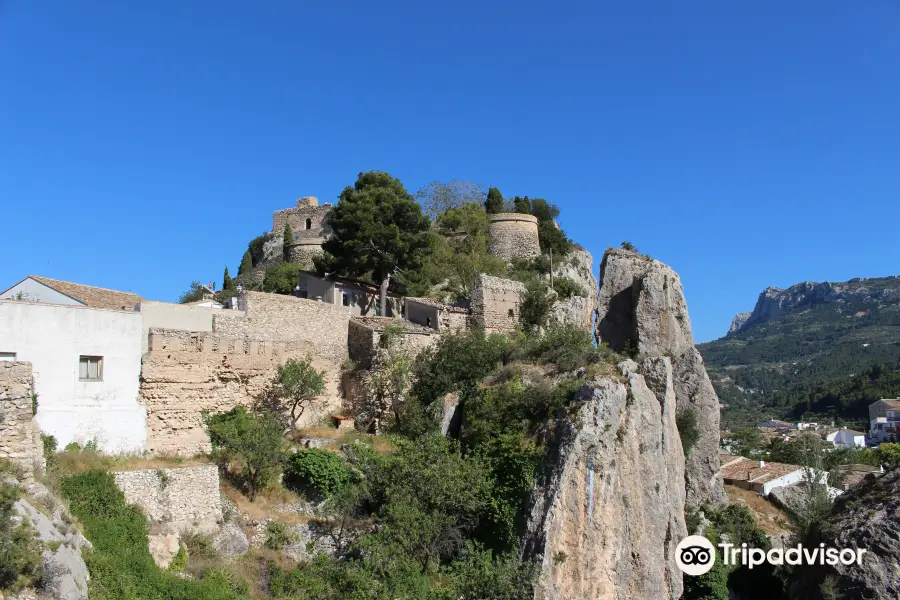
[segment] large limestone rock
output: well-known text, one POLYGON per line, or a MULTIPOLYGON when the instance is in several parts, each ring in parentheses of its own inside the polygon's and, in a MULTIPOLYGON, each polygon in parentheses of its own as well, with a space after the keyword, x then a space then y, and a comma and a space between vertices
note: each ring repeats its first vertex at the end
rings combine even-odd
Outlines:
POLYGON ((635 252, 622 249, 611 249, 605 254, 601 265, 596 334, 598 341, 606 343, 616 351, 632 353, 641 358, 666 356, 671 358, 677 409, 695 411, 700 432, 699 439, 690 452, 686 467, 686 492, 688 505, 697 506, 707 503, 717 504, 726 502, 718 457, 719 429, 719 402, 699 354, 695 347, 683 289, 678 275, 668 266, 635 252))
POLYGON ((862 600, 895 600, 900 597, 900 512, 900 467, 877 477, 869 475, 855 488, 836 499, 832 514, 819 524, 806 547, 816 547, 823 542, 827 548, 850 549, 865 549, 861 564, 828 566, 823 564, 798 568, 790 587, 790 598, 797 600, 817 600, 828 597, 852 598, 862 600), (828 577, 840 595, 823 596, 821 586, 828 577))
POLYGON ((674 561, 675 546, 687 535, 684 520, 684 459, 675 421, 675 395, 670 359, 656 358, 645 361, 640 366, 630 361, 622 364, 623 380, 598 379, 582 388, 576 398, 582 403, 576 417, 559 420, 533 497, 523 547, 524 557, 538 560, 541 570, 535 593, 535 600, 602 600, 642 598, 660 600, 680 598, 682 591, 682 576, 674 561))
POLYGON ((593 324, 593 319, 597 305, 597 281, 593 274, 593 258, 591 254, 582 248, 575 248, 559 265, 554 264, 553 275, 557 278, 563 277, 573 280, 581 287, 585 295, 581 296, 573 296, 564 300, 558 300, 554 306, 549 317, 549 323, 554 324, 566 324, 581 328, 586 331, 591 331, 593 324))

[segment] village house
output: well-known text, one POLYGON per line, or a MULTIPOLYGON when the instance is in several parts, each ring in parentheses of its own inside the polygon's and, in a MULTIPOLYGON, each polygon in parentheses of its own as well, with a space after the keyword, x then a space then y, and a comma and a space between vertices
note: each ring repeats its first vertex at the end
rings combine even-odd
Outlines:
MULTIPOLYGON (((753 491, 765 496, 778 487, 794 485, 806 479, 805 469, 801 466, 760 460, 753 460, 741 457, 720 454, 721 472, 725 483, 753 491)), ((815 475, 817 482, 827 484, 828 472, 818 471, 815 475)))
POLYGON ((869 436, 871 440, 876 443, 889 442, 896 442, 900 433, 900 398, 894 399, 880 399, 869 406, 870 428, 869 436))
MULTIPOLYGON (((299 282, 294 294, 301 298, 319 301, 343 307, 353 316, 380 316, 380 291, 378 286, 358 280, 333 275, 321 276, 309 271, 300 271, 299 276, 299 282)), ((400 316, 402 303, 395 290, 388 294, 387 316, 400 316)))
POLYGON ((845 427, 834 431, 827 433, 825 437, 826 441, 833 443, 835 448, 848 448, 859 447, 864 448, 866 445, 866 437, 865 433, 848 429, 845 427))

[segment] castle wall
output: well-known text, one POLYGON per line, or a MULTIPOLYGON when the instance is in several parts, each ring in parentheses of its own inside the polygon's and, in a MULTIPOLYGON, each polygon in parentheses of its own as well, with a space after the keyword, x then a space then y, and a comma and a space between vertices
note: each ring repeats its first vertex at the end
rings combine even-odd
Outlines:
POLYGON ((33 386, 32 365, 28 362, 2 361, 0 365, 0 458, 6 458, 18 464, 25 470, 26 478, 34 477, 35 470, 43 470, 43 452, 39 429, 33 418, 32 396, 34 391, 33 386))
POLYGON ((318 200, 312 197, 298 199, 296 207, 277 211, 273 215, 273 226, 272 233, 279 236, 283 234, 285 224, 289 224, 296 239, 327 237, 330 231, 323 221, 333 206, 329 203, 318 205, 318 200), (307 219, 311 226, 307 229, 307 219))
POLYGON ((489 252, 493 255, 508 260, 519 258, 533 258, 539 256, 541 252, 538 234, 538 219, 531 215, 516 213, 501 213, 489 215, 489 252))
POLYGON ((172 523, 178 533, 185 531, 210 534, 217 530, 218 524, 223 520, 219 482, 218 467, 214 463, 200 466, 160 469, 144 469, 113 472, 115 483, 123 492, 127 503, 139 506, 150 520, 172 523))
POLYGON ((489 333, 513 331, 520 323, 520 308, 522 297, 526 291, 523 283, 482 274, 479 277, 479 284, 473 291, 471 300, 472 308, 472 320, 475 326, 483 328, 489 333))
MULTIPOLYGON (((142 354, 148 351, 149 343, 149 332, 151 328, 161 328, 200 332, 212 332, 214 314, 220 313, 223 309, 218 308, 194 306, 162 302, 141 300, 137 308, 142 317, 142 331, 141 350, 142 354)), ((243 316, 240 312, 232 316, 243 316)))
POLYGON ((218 333, 198 333, 168 330, 150 330, 150 350, 143 358, 140 387, 141 401, 147 408, 148 434, 147 446, 151 451, 166 454, 188 455, 210 451, 209 441, 202 424, 202 411, 225 412, 238 405, 252 405, 274 381, 277 367, 290 358, 302 359, 310 355, 314 368, 325 372, 325 389, 319 411, 308 411, 297 425, 304 426, 312 424, 329 412, 340 407, 339 383, 341 360, 325 352, 309 341, 278 341, 226 336, 218 333))
POLYGON ((310 238, 303 240, 297 244, 290 247, 290 261, 299 264, 303 269, 308 270, 314 269, 314 257, 321 256, 325 253, 320 245, 326 240, 323 238, 310 238))

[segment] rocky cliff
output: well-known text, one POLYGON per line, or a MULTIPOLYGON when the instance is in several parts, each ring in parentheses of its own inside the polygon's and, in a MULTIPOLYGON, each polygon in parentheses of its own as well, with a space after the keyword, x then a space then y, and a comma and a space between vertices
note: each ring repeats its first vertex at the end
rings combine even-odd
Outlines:
POLYGON ((551 323, 572 325, 587 331, 591 330, 597 303, 597 282, 593 274, 593 256, 584 249, 575 248, 560 265, 554 265, 553 274, 556 278, 564 277, 573 281, 581 287, 585 295, 574 295, 567 299, 557 301, 553 308, 549 319, 551 323))
POLYGON ((647 358, 639 365, 631 360, 621 364, 621 379, 599 378, 579 390, 575 401, 580 404, 574 419, 569 416, 559 420, 533 498, 523 545, 525 557, 537 560, 542 568, 535 594, 536 600, 627 599, 676 599, 682 595, 682 577, 674 561, 674 548, 686 534, 684 519, 684 458, 675 421, 676 397, 670 358, 647 358))
POLYGON ((752 312, 742 312, 735 315, 729 328, 729 334, 740 330, 746 323, 752 314, 752 312))
POLYGON ((622 249, 611 249, 605 254, 601 265, 596 334, 597 340, 620 352, 630 353, 640 358, 667 356, 671 359, 674 381, 675 403, 678 411, 691 410, 695 414, 700 434, 687 459, 686 470, 686 500, 689 505, 698 506, 707 503, 719 504, 725 501, 718 457, 719 427, 719 402, 700 355, 695 347, 683 289, 678 275, 668 266, 635 252, 622 249))
POLYGON ((797 600, 818 600, 824 598, 850 598, 862 600, 895 600, 900 597, 900 513, 900 467, 879 478, 870 475, 857 487, 837 499, 831 515, 822 522, 808 545, 816 546, 822 542, 828 547, 842 549, 865 549, 861 564, 829 566, 821 565, 799 568, 799 575, 790 586, 790 597, 797 600), (822 584, 830 577, 829 585, 841 595, 823 593, 822 584))

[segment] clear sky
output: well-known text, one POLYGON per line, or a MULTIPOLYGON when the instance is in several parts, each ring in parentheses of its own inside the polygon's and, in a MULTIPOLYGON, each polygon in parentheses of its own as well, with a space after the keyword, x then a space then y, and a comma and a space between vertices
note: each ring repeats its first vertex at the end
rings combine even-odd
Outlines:
POLYGON ((560 205, 562 227, 600 259, 605 248, 627 240, 678 270, 683 280, 698 341, 723 335, 734 313, 750 309, 765 286, 900 273, 900 1, 850 0, 489 2, 191 1, 0 0, 0 226, 5 259, 0 260, 0 289, 31 273, 124 290, 171 301, 195 279, 220 281, 226 263, 234 275, 248 240, 271 227, 272 213, 309 194, 330 202, 363 170, 380 169, 399 177, 412 192, 431 180, 468 179, 499 187, 505 195, 542 196, 560 205))

